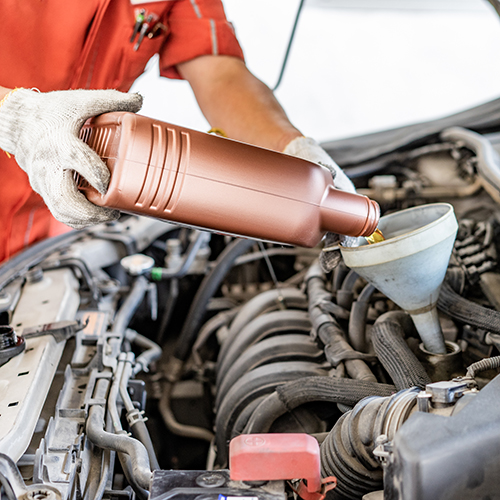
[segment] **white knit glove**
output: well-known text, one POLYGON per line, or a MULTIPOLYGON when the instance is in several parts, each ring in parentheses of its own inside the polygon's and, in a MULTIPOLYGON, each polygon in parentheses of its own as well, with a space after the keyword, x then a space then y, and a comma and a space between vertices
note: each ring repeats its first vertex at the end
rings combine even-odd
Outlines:
POLYGON ((113 90, 74 90, 43 93, 25 89, 20 89, 10 93, 0 107, 0 148, 7 152, 15 155, 17 163, 27 173, 33 190, 40 194, 54 217, 60 221, 76 229, 116 219, 120 215, 118 211, 96 206, 87 200, 83 194, 79 192, 74 181, 74 172, 80 173, 98 192, 105 194, 111 176, 108 169, 96 153, 78 138, 81 127, 88 118, 112 111, 124 111, 137 112, 142 106, 142 97, 137 94, 127 94, 113 90))
MULTIPOLYGON (((321 165, 327 168, 332 174, 335 188, 348 192, 355 193, 356 189, 351 181, 343 171, 328 154, 314 139, 306 137, 298 137, 290 142, 283 151, 283 153, 298 157, 321 165)), ((329 232, 325 236, 323 242, 324 246, 320 255, 319 260, 321 266, 325 272, 330 272, 337 266, 341 258, 339 247, 340 243, 344 246, 352 246, 357 242, 357 238, 337 234, 329 232)))
POLYGON ((332 174, 335 187, 343 191, 355 193, 356 190, 353 184, 343 171, 328 154, 314 139, 306 137, 297 137, 288 144, 283 151, 283 153, 298 157, 321 165, 327 168, 332 174))

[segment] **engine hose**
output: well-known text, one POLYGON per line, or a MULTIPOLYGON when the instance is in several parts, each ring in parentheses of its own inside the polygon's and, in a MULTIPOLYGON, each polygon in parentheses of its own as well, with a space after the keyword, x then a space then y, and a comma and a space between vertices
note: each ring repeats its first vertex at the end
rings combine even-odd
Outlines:
POLYGON ((334 318, 329 314, 323 311, 320 305, 324 301, 331 299, 331 295, 326 291, 324 281, 324 274, 317 262, 310 267, 306 280, 309 305, 309 313, 312 325, 318 336, 325 346, 325 355, 332 366, 336 366, 343 361, 350 377, 355 379, 368 381, 376 383, 377 379, 363 359, 368 357, 367 356, 354 350, 345 338, 342 330, 334 318))
POLYGON ((256 408, 268 397, 266 394, 255 399, 248 405, 244 409, 239 415, 234 424, 231 435, 231 439, 241 434, 246 433, 244 430, 248 422, 256 408))
MULTIPOLYGON (((123 429, 121 422, 120 415, 118 411, 117 404, 120 383, 125 365, 127 361, 128 354, 122 352, 119 356, 113 382, 108 397, 108 408, 106 430, 111 432, 111 430, 120 435, 127 434, 123 429)), ((139 500, 146 500, 148 496, 148 492, 138 484, 134 476, 130 457, 124 453, 119 452, 117 454, 125 476, 127 480, 135 492, 139 500)), ((98 485, 97 491, 99 495, 102 488, 102 481, 98 485)), ((97 492, 94 498, 98 499, 97 492)))
POLYGON ((311 376, 326 376, 326 372, 317 363, 299 362, 281 362, 259 367, 245 374, 232 386, 221 403, 217 413, 215 425, 216 431, 217 463, 222 466, 226 466, 228 455, 228 446, 234 425, 240 413, 255 399, 273 392, 277 386, 293 380, 311 376))
POLYGON ((87 435, 90 441, 101 448, 114 450, 129 455, 132 462, 132 466, 133 474, 139 486, 145 489, 149 489, 152 474, 149 463, 149 459, 147 451, 143 444, 137 440, 124 435, 113 434, 104 430, 104 417, 105 411, 103 407, 98 405, 90 406, 86 427, 87 435))
POLYGON ((90 232, 87 228, 86 230, 74 230, 55 237, 49 238, 41 241, 20 252, 0 265, 0 290, 18 277, 22 277, 27 273, 29 269, 39 264, 51 254, 55 252, 67 247, 90 232))
POLYGON ((474 363, 470 365, 467 369, 466 376, 469 377, 474 378, 477 373, 488 370, 500 368, 500 356, 494 356, 496 357, 487 358, 474 363))
POLYGON ((167 428, 174 434, 185 437, 202 440, 209 442, 213 441, 213 433, 207 429, 190 425, 183 424, 177 421, 170 406, 171 399, 171 395, 173 387, 172 383, 167 380, 163 385, 161 398, 160 398, 158 407, 163 420, 167 428))
POLYGON ((357 380, 325 377, 309 377, 279 386, 274 392, 262 401, 252 414, 245 428, 243 433, 267 433, 274 422, 278 418, 303 404, 314 402, 321 402, 340 403, 352 407, 362 399, 369 396, 389 396, 397 390, 394 386, 357 380))
POLYGON ((192 349, 194 362, 198 367, 202 367, 203 361, 201 351, 211 337, 222 328, 227 329, 228 325, 239 311, 240 307, 236 306, 231 309, 222 311, 213 316, 203 325, 198 334, 192 349))
POLYGON ((405 332, 414 330, 413 322, 408 314, 402 311, 393 311, 384 314, 377 319, 371 331, 372 342, 377 356, 383 366, 390 376, 398 391, 415 386, 422 388, 431 383, 431 379, 427 374, 421 363, 413 353, 405 341, 405 332))
POLYGON ((126 330, 131 320, 144 298, 149 286, 148 280, 142 276, 138 276, 134 282, 128 295, 115 316, 112 329, 114 333, 123 338, 126 330))
POLYGON ((236 361, 230 366, 217 391, 215 407, 217 408, 220 402, 232 385, 246 373, 259 366, 284 361, 307 361, 320 363, 324 358, 324 354, 309 336, 297 334, 289 334, 265 339, 258 343, 253 345, 244 351, 236 361))
POLYGON ((332 288, 336 293, 341 287, 343 282, 347 276, 350 271, 350 269, 345 265, 343 261, 341 261, 334 271, 333 276, 332 288))
POLYGON ((500 312, 483 307, 478 304, 466 299, 454 291, 450 285, 445 281, 442 285, 437 305, 438 308, 453 318, 467 324, 495 333, 500 333, 500 312))
POLYGON ((307 296, 296 288, 280 288, 266 291, 257 295, 248 301, 240 310, 230 325, 227 336, 220 350, 219 356, 219 360, 224 358, 227 351, 236 337, 243 328, 255 318, 264 313, 279 309, 296 309, 307 310, 307 296))
POLYGON ((337 477, 337 487, 329 495, 330 500, 360 500, 366 493, 382 489, 383 481, 383 473, 379 463, 375 458, 372 453, 376 445, 377 438, 383 434, 387 436, 388 441, 392 440, 396 432, 416 408, 416 398, 421 389, 411 388, 397 393, 389 397, 368 397, 362 400, 350 411, 341 416, 320 447, 321 461, 321 472, 323 477, 333 476, 337 477))
POLYGON ((232 267, 235 260, 251 248, 256 242, 248 239, 236 239, 229 244, 221 253, 217 259, 215 265, 209 273, 204 278, 194 298, 188 313, 187 317, 177 341, 173 356, 179 360, 185 361, 189 355, 205 315, 207 306, 209 301, 215 293, 232 267))
POLYGON ((179 294, 179 280, 175 278, 170 280, 168 296, 166 305, 161 319, 161 323, 158 329, 157 339, 157 343, 161 345, 163 342, 167 333, 170 322, 179 294))
POLYGON ((217 386, 219 386, 226 377, 229 369, 236 361, 241 354, 250 346, 269 336, 290 333, 300 333, 309 334, 311 327, 311 323, 307 312, 298 310, 283 310, 279 311, 275 311, 259 316, 245 326, 234 340, 226 351, 224 356, 219 356, 217 363, 218 368, 217 373, 217 386))
POLYGON ((143 371, 147 372, 150 364, 161 358, 162 350, 159 345, 148 338, 131 329, 126 329, 125 336, 127 340, 145 349, 136 359, 134 368, 132 372, 134 376, 143 371))
POLYGON ((365 333, 366 327, 366 320, 371 298, 376 289, 373 285, 367 284, 359 295, 356 301, 354 301, 351 307, 351 312, 349 320, 348 333, 349 340, 353 348, 361 352, 367 352, 368 346, 365 333))
POLYGON ((128 391, 128 385, 131 377, 134 371, 133 365, 134 361, 134 354, 130 352, 123 356, 122 352, 119 358, 125 361, 121 375, 119 386, 119 391, 125 408, 127 412, 126 417, 132 432, 132 435, 144 445, 147 451, 151 469, 155 470, 160 468, 157 459, 153 444, 143 417, 143 412, 136 408, 132 400, 128 391))
POLYGON ((354 298, 354 294, 353 290, 356 283, 359 278, 358 274, 355 271, 351 270, 347 275, 342 284, 340 290, 338 290, 336 296, 338 306, 339 305, 345 309, 349 310, 351 307, 354 298))
POLYGON ((125 477, 132 488, 136 496, 140 500, 147 500, 149 496, 149 491, 140 486, 137 480, 134 475, 134 469, 131 458, 125 453, 121 452, 116 452, 125 477))

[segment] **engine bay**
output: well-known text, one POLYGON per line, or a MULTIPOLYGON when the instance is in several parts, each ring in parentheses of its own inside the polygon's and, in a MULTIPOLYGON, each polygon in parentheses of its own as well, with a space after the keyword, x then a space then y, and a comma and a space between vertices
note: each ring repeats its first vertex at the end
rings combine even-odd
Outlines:
POLYGON ((61 500, 111 499, 284 500, 291 497, 309 499, 466 499, 498 498, 500 487, 500 281, 498 254, 500 242, 500 161, 495 148, 497 135, 488 130, 439 127, 435 124, 431 132, 400 141, 409 130, 389 132, 386 150, 360 152, 355 143, 330 144, 360 192, 379 202, 384 216, 435 202, 452 204, 458 223, 458 231, 437 303, 439 323, 445 339, 446 354, 426 350, 409 314, 341 260, 332 273, 325 273, 317 261, 323 249, 290 247, 210 233, 142 217, 124 215, 118 222, 49 239, 15 256, 0 267, 0 493, 10 500, 18 498, 61 500), (240 436, 247 437, 243 466, 230 462, 240 436), (269 438, 270 451, 255 453, 256 463, 245 460, 274 433, 285 438, 269 438))

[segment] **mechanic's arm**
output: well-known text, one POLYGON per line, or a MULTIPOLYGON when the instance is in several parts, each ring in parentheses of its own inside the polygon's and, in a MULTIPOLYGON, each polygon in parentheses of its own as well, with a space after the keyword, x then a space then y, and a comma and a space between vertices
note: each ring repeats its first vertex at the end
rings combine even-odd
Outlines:
POLYGON ((327 166, 335 176, 335 184, 339 189, 354 192, 354 187, 349 179, 324 150, 313 139, 304 137, 298 129, 293 126, 271 90, 251 73, 241 59, 229 56, 205 55, 177 65, 178 72, 190 83, 200 108, 212 127, 220 128, 231 138, 300 157, 327 166))
POLYGON ((200 108, 212 127, 220 128, 231 138, 282 152, 289 142, 302 135, 291 123, 270 89, 250 72, 243 61, 235 57, 205 55, 177 65, 178 72, 190 83, 200 108))

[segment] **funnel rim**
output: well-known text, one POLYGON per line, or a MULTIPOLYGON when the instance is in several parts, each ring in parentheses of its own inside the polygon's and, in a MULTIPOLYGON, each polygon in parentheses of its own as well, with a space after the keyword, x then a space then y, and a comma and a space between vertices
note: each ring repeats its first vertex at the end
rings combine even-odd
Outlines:
MULTIPOLYGON (((365 245, 347 247, 340 244, 341 251, 349 253, 359 251, 362 249, 381 247, 389 245, 407 238, 410 236, 417 235, 422 232, 427 231, 437 225, 442 223, 445 218, 452 216, 454 216, 454 209, 451 204, 444 202, 436 203, 417 206, 389 214, 380 218, 380 222, 384 222, 394 217, 420 209, 423 207, 428 207, 445 206, 449 208, 444 214, 435 220, 418 228, 399 234, 395 236, 376 243, 365 245)), ((450 236, 447 234, 443 236, 443 240, 450 236)))

